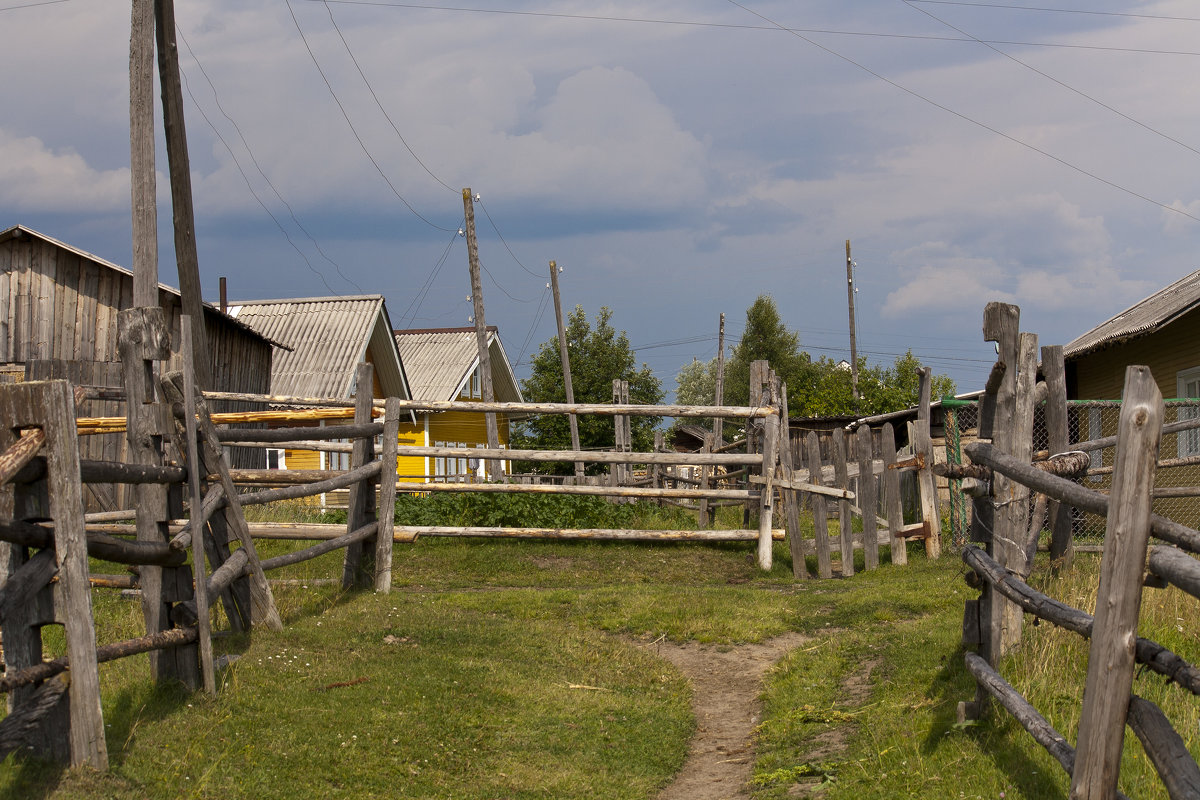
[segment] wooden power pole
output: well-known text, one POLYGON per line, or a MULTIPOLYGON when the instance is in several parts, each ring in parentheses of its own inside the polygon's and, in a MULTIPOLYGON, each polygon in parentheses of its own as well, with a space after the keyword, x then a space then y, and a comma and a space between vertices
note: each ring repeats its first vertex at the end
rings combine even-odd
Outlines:
POLYGON ((856 412, 858 408, 859 395, 858 388, 858 373, 856 339, 855 290, 853 272, 854 263, 851 258, 851 241, 846 239, 846 265, 848 300, 851 366, 852 396, 856 412))
MULTIPOLYGON (((551 260, 549 266, 552 293, 556 317, 561 364, 563 373, 566 402, 570 405, 574 405, 574 398, 568 348, 561 305, 558 278, 559 269, 555 261, 551 260)), ((570 429, 572 449, 577 452, 581 450, 577 416, 571 412, 568 416, 570 429)), ((584 475, 584 463, 577 461, 574 466, 576 480, 582 479, 584 475)))
MULTIPOLYGON (((465 218, 465 233, 467 241, 474 323, 476 334, 481 382, 484 402, 491 403, 495 402, 489 351, 487 328, 484 315, 484 308, 477 242, 476 238, 472 191, 469 187, 462 190, 465 218)), ((499 450, 497 420, 495 412, 487 412, 485 415, 489 450, 499 450)), ((499 459, 488 459, 488 471, 493 479, 502 480, 499 459)))
POLYGON ((183 110, 184 106, 178 60, 173 0, 155 0, 156 26, 160 83, 172 199, 175 247, 182 313, 191 316, 192 324, 195 379, 200 389, 212 389, 211 354, 208 349, 198 262, 190 169, 183 110))

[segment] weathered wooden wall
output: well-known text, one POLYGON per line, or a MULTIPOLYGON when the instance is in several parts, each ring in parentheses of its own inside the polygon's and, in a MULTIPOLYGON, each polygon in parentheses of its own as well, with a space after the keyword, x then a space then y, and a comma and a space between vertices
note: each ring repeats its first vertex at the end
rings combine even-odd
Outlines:
MULTIPOLYGON (((120 387, 122 383, 117 344, 117 313, 132 306, 133 277, 130 272, 19 228, 0 236, 0 370, 27 380, 63 378, 82 384, 120 387)), ((216 310, 205 309, 215 390, 265 394, 269 389, 272 344, 216 310)), ((124 458, 124 434, 86 437, 81 443, 81 458, 115 460, 124 458)), ((170 327, 172 356, 168 368, 179 369, 180 299, 177 293, 160 287, 159 298, 170 327)), ((88 507, 106 510, 119 507, 120 495, 113 487, 90 486, 88 507)), ((231 454, 233 466, 247 468, 266 466, 261 451, 238 448, 231 454)), ((91 416, 116 416, 125 413, 119 404, 92 402, 82 410, 91 416)), ((214 411, 258 411, 261 406, 242 402, 214 403, 214 411)))

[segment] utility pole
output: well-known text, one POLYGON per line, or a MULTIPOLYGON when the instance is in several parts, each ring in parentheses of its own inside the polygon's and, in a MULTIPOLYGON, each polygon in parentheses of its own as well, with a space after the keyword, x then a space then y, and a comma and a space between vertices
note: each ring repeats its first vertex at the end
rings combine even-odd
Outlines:
POLYGON ((211 354, 208 348, 197 253, 191 179, 183 110, 184 106, 179 68, 173 0, 155 0, 156 27, 160 84, 172 199, 175 247, 182 313, 191 316, 195 377, 198 388, 212 390, 211 354))
MULTIPOLYGON (((462 190, 465 216, 465 232, 467 244, 473 307, 474 325, 476 334, 481 382, 484 403, 495 403, 488 341, 488 335, 484 312, 477 240, 476 239, 472 192, 469 187, 462 190)), ((485 416, 489 449, 499 451, 497 420, 495 412, 487 412, 485 416)), ((498 459, 488 459, 488 471, 494 480, 503 480, 498 459)))
MULTIPOLYGON (((714 404, 718 406, 723 405, 724 377, 725 319, 725 313, 720 313, 719 340, 715 379, 714 404)), ((713 449, 723 446, 723 418, 717 416, 713 421, 713 449)))
POLYGON ((851 258, 851 241, 846 239, 846 266, 848 297, 851 368, 852 395, 856 412, 859 404, 858 379, 858 372, 856 342, 855 290, 853 272, 854 263, 851 258))
POLYGON ((155 33, 154 0, 133 0, 130 48, 131 191, 132 197, 133 268, 134 278, 133 307, 158 306, 158 267, 154 115, 153 103, 155 58, 154 51, 155 33))
MULTIPOLYGON (((575 402, 574 398, 567 342, 561 305, 558 278, 558 269, 555 260, 550 260, 549 267, 552 293, 556 317, 561 364, 563 373, 566 401, 571 406, 575 402)), ((581 451, 577 417, 573 412, 568 415, 571 437, 571 444, 574 451, 581 451)), ((576 482, 580 482, 584 475, 584 462, 576 461, 574 467, 576 482)))

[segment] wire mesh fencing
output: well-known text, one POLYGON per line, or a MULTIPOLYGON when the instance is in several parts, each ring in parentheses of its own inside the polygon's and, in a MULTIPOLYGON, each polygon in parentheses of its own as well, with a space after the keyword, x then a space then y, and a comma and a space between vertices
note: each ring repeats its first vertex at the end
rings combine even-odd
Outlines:
MULTIPOLYGON (((1192 527, 1200 526, 1200 497, 1187 495, 1190 488, 1200 486, 1200 430, 1163 434, 1155 483, 1154 513, 1192 527)), ((1068 402, 1069 440, 1073 443, 1091 441, 1116 435, 1121 402, 1081 400, 1068 402)), ((963 445, 978 438, 978 402, 958 401, 943 405, 947 462, 963 463, 963 445)), ((949 484, 949 516, 953 547, 960 549, 967 543, 971 520, 971 500, 961 491, 961 481, 951 480, 949 484)), ((1110 490, 1115 456, 1115 446, 1092 451, 1088 474, 1077 481, 1088 488, 1106 493, 1110 490)), ((1074 537, 1080 544, 1099 544, 1104 540, 1106 518, 1072 508, 1071 515, 1074 537)), ((1200 399, 1190 398, 1165 401, 1164 424, 1200 417, 1200 399)), ((1046 449, 1048 439, 1043 406, 1034 410, 1033 449, 1035 453, 1046 449)))

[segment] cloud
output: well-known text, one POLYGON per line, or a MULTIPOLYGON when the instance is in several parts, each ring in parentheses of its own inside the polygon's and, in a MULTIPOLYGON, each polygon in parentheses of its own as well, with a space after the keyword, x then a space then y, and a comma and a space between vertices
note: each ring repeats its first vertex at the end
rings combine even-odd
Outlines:
POLYGON ((21 211, 43 211, 97 213, 127 208, 130 201, 130 172, 128 168, 98 170, 90 166, 82 156, 73 149, 50 150, 40 139, 31 136, 19 137, 0 127, 0 204, 21 211))
POLYGON ((1189 203, 1185 203, 1179 199, 1170 204, 1169 209, 1164 209, 1162 213, 1162 228, 1164 233, 1174 236, 1195 235, 1200 228, 1196 220, 1188 217, 1200 217, 1200 200, 1196 200, 1189 203))

